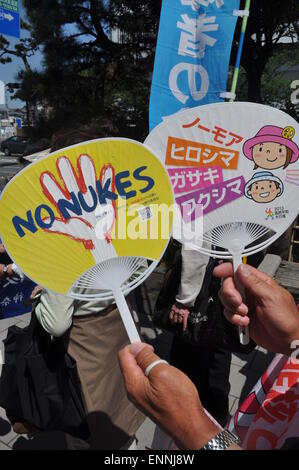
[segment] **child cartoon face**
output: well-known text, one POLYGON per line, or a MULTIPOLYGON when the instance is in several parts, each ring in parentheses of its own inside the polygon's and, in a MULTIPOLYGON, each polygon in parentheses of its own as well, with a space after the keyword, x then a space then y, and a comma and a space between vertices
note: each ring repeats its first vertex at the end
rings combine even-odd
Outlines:
POLYGON ((252 184, 248 190, 248 194, 255 202, 260 203, 268 203, 273 201, 277 197, 281 194, 281 190, 278 183, 274 181, 268 180, 261 180, 263 181, 258 181, 252 184))
POLYGON ((287 146, 278 143, 272 142, 265 142, 256 145, 253 147, 252 152, 253 160, 255 164, 255 168, 259 167, 259 168, 271 170, 280 168, 285 166, 287 162, 288 156, 287 146))
POLYGON ((284 128, 272 125, 266 125, 258 131, 256 135, 246 140, 243 146, 243 152, 246 158, 254 161, 254 170, 260 168, 266 170, 273 170, 281 168, 286 169, 291 164, 295 163, 299 157, 299 147, 292 139, 295 135, 295 130, 292 126, 287 126, 284 128))

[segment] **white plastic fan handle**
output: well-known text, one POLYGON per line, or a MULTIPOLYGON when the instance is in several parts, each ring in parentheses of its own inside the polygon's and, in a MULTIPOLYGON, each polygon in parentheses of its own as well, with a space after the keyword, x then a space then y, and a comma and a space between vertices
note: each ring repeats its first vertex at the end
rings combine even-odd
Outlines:
MULTIPOLYGON (((249 328, 245 326, 241 327, 239 325, 238 330, 239 330, 239 334, 240 344, 245 345, 249 344, 250 340, 249 332, 249 328)), ((235 273, 242 262, 242 258, 241 253, 239 254, 234 253, 233 256, 233 261, 234 273, 235 273)), ((237 288, 241 295, 244 302, 245 302, 245 290, 243 286, 239 283, 236 275, 235 274, 234 279, 237 288)))
POLYGON ((113 291, 114 297, 123 322, 128 335, 129 339, 131 343, 137 342, 141 342, 141 340, 135 324, 133 320, 132 316, 124 296, 120 288, 115 288, 113 291))

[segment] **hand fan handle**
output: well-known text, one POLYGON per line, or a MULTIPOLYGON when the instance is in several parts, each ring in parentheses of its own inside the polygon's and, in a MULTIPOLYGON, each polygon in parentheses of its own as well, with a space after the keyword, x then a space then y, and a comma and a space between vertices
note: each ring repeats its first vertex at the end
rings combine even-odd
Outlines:
MULTIPOLYGON (((240 344, 245 345, 249 344, 250 340, 249 332, 249 328, 244 326, 242 327, 238 327, 239 332, 239 336, 240 344)), ((242 262, 242 258, 241 253, 238 253, 233 255, 233 263, 234 271, 235 275, 238 268, 242 262)), ((244 286, 240 284, 236 275, 234 277, 235 284, 237 288, 241 295, 244 302, 246 301, 245 291, 244 286)))
POLYGON ((118 288, 113 289, 113 292, 115 300, 123 322, 128 335, 129 339, 131 343, 136 342, 140 342, 141 340, 135 324, 133 320, 132 315, 128 307, 127 303, 123 294, 119 286, 118 288))

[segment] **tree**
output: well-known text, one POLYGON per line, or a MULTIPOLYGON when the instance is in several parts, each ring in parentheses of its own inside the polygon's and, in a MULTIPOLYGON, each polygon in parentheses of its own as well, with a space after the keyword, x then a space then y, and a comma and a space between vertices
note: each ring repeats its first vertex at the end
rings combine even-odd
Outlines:
MULTIPOLYGON (((262 79, 266 65, 274 53, 288 44, 281 41, 287 41, 292 45, 294 50, 297 46, 299 41, 299 2, 296 0, 284 0, 283 3, 279 0, 252 0, 252 4, 248 24, 241 63, 246 72, 248 85, 248 101, 256 102, 260 103, 263 102, 262 89, 262 79)), ((235 37, 239 38, 239 30, 235 37)))
POLYGON ((28 59, 36 53, 38 49, 38 45, 33 35, 29 24, 23 20, 21 20, 21 29, 26 31, 31 35, 28 37, 20 40, 14 47, 15 48, 10 48, 10 44, 8 40, 2 35, 0 35, 0 63, 4 64, 12 61, 11 56, 17 57, 21 59, 27 72, 31 72, 31 68, 28 59))
MULTIPOLYGON (((41 72, 29 70, 25 62, 31 52, 28 40, 17 52, 24 62, 24 70, 18 75, 18 85, 14 84, 14 96, 34 103, 45 102, 50 112, 47 118, 49 133, 63 127, 86 122, 95 117, 100 118, 108 114, 119 127, 121 134, 142 140, 148 133, 148 108, 151 78, 153 67, 161 4, 161 0, 42 0, 24 0, 32 39, 34 47, 39 47, 43 54, 43 68, 41 72)), ((243 98, 257 102, 270 101, 269 95, 282 90, 279 78, 273 78, 275 57, 285 50, 298 52, 299 16, 299 2, 295 0, 284 0, 282 9, 281 0, 252 0, 252 4, 242 59, 242 66, 246 73, 246 80, 239 83, 248 86, 248 94, 243 98)), ((234 63, 240 32, 240 21, 235 36, 231 63, 234 63)), ((0 48, 6 55, 0 55, 6 61, 10 54, 14 54, 7 43, 1 42, 0 48)), ((242 8, 246 0, 241 0, 242 8)), ((284 60, 282 54, 279 59, 284 60)))
MULTIPOLYGON (((44 97, 53 110, 52 117, 58 127, 62 125, 83 122, 94 116, 98 117, 109 113, 120 127, 123 134, 141 139, 145 137, 148 129, 147 118, 147 108, 149 96, 151 73, 153 66, 156 38, 158 28, 160 1, 154 0, 143 2, 135 0, 111 0, 108 5, 106 1, 93 0, 89 1, 51 0, 25 0, 24 3, 34 35, 43 51, 44 59, 44 70, 39 75, 41 87, 44 91, 44 97)), ((27 71, 21 79, 26 79, 27 71)))

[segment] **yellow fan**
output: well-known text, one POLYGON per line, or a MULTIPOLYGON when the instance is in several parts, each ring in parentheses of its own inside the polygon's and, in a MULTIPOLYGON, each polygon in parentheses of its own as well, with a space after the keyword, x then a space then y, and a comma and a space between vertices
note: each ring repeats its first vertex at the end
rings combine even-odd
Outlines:
MULTIPOLYGON (((143 281, 152 271, 159 261, 167 245, 172 229, 172 211, 161 212, 161 208, 172 208, 174 196, 166 169, 155 154, 144 145, 131 140, 114 138, 90 141, 60 150, 27 167, 10 182, 2 193, 0 201, 1 221, 1 236, 9 254, 28 276, 39 284, 52 290, 76 298, 90 300, 115 298, 122 311, 128 311, 123 296, 143 281)), ((131 340, 137 340, 138 334, 131 329, 131 340)))

